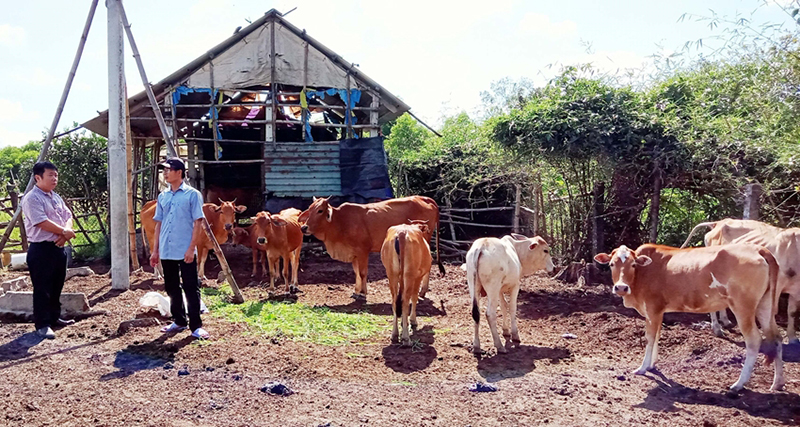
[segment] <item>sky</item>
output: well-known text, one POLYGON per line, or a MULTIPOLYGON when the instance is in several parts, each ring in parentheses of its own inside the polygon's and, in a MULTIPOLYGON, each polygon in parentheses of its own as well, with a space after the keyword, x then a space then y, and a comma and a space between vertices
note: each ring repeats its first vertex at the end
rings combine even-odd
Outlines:
MULTIPOLYGON (((679 52, 686 42, 702 39, 707 49, 721 29, 711 30, 707 21, 679 18, 685 13, 701 16, 719 15, 752 19, 755 26, 765 22, 793 24, 781 7, 796 0, 674 0, 670 1, 630 0, 553 0, 436 1, 315 0, 140 0, 123 2, 150 82, 156 83, 233 34, 235 27, 246 26, 272 8, 287 14, 285 18, 348 61, 359 65, 361 71, 406 102, 420 119, 437 128, 444 118, 463 111, 477 116, 481 93, 498 80, 527 78, 542 86, 564 65, 588 63, 605 72, 641 68, 652 62, 652 55, 679 52)), ((39 140, 51 124, 76 51, 91 0, 0 0, 0 110, 0 147, 39 140)), ((57 129, 61 131, 76 122, 85 122, 108 108, 107 14, 104 2, 100 1, 75 80, 57 129)), ((131 96, 144 89, 126 40, 126 76, 131 96)))

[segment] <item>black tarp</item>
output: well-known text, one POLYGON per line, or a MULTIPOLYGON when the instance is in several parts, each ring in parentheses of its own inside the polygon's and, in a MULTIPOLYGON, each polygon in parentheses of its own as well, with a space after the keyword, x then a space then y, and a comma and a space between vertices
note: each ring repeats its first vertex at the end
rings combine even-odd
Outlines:
POLYGON ((343 196, 347 200, 360 203, 377 200, 383 200, 394 197, 390 182, 383 143, 383 137, 373 137, 371 138, 347 139, 340 141, 340 153, 341 187, 343 196))

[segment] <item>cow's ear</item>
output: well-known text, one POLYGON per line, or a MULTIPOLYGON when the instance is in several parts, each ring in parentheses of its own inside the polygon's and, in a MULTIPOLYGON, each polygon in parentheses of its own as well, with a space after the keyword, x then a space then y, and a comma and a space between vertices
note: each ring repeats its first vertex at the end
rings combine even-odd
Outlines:
POLYGON ((273 216, 271 219, 272 224, 276 226, 283 226, 287 225, 287 222, 283 219, 279 217, 273 216))
POLYGON ((529 239, 525 236, 520 234, 515 233, 511 233, 512 238, 515 240, 524 240, 529 239))
POLYGON ((636 257, 636 265, 644 267, 652 263, 652 259, 649 257, 645 255, 641 255, 636 257))
POLYGON ((219 212, 221 210, 222 206, 218 205, 215 204, 213 208, 214 213, 215 212, 219 212))
POLYGON ((538 245, 538 243, 536 242, 534 242, 530 244, 529 248, 530 250, 534 250, 538 245))
POLYGON ((327 221, 330 222, 332 221, 332 217, 333 211, 332 207, 328 206, 327 215, 327 221))
POLYGON ((599 253, 601 254, 597 254, 594 258, 595 261, 601 264, 607 264, 611 261, 611 256, 609 254, 603 253, 599 253))
POLYGON ((317 201, 317 198, 314 196, 312 196, 312 203, 317 201))
POLYGON ((256 221, 257 217, 255 216, 251 217, 250 216, 250 220, 254 222, 256 221))
POLYGON ((244 212, 247 208, 248 207, 243 205, 239 205, 235 207, 235 209, 237 213, 241 213, 244 212))

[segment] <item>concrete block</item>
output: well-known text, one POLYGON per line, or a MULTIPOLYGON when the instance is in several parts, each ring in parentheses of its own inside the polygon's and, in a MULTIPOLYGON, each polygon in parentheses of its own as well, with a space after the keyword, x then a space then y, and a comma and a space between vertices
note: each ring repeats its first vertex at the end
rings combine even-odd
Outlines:
MULTIPOLYGON (((0 296, 0 313, 5 313, 19 315, 33 314, 33 292, 27 292, 11 291, 0 296)), ((69 315, 83 313, 87 312, 90 308, 85 293, 62 293, 60 300, 62 307, 62 315, 69 315)))
POLYGON ((12 291, 18 291, 28 287, 29 283, 29 276, 21 276, 16 278, 5 281, 0 284, 0 295, 12 291))
POLYGON ((93 270, 87 266, 82 267, 74 268, 68 268, 66 274, 65 280, 68 280, 76 276, 90 276, 96 274, 93 270))

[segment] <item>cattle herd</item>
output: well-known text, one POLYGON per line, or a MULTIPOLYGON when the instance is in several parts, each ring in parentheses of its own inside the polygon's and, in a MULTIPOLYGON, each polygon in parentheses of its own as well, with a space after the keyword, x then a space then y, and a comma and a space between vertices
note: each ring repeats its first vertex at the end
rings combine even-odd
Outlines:
MULTIPOLYGON (((645 244, 633 250, 623 245, 608 253, 597 254, 593 260, 610 267, 614 293, 622 297, 624 306, 636 309, 646 320, 646 344, 644 360, 635 373, 643 375, 655 366, 663 317, 666 312, 711 313, 713 333, 723 335, 719 320, 728 327, 727 308, 733 312, 745 341, 746 354, 742 373, 730 389, 735 392, 741 390, 752 375, 759 351, 765 354, 767 363, 774 363, 773 391, 783 389, 782 336, 775 321, 780 293, 789 294, 787 335, 790 343, 797 342, 795 316, 800 295, 800 280, 797 276, 800 259, 800 228, 781 229, 757 221, 726 219, 697 225, 682 248, 645 244), (686 248, 694 232, 704 227, 712 228, 705 236, 705 247, 686 248)), ((436 231, 436 259, 441 275, 445 274, 438 250, 439 209, 435 201, 427 197, 412 196, 367 204, 344 203, 337 207, 332 206, 327 198, 315 198, 306 210, 286 209, 277 214, 259 211, 247 228, 235 227, 235 215, 246 210, 234 202, 205 203, 203 211, 218 242, 244 245, 252 250, 252 276, 256 276, 259 262, 264 276, 269 262, 270 289, 274 291, 278 277, 282 277, 288 291, 297 292, 300 254, 304 235, 312 235, 323 242, 329 255, 336 260, 352 263, 356 280, 353 298, 366 300, 369 253, 379 252, 388 277, 393 315, 392 341, 410 345, 409 326, 416 328, 416 304, 428 291, 432 262, 430 242, 436 231)), ((488 297, 485 314, 497 352, 504 353, 520 343, 516 314, 520 279, 542 269, 550 273, 555 269, 546 240, 512 233, 501 238, 480 238, 473 243, 462 267, 466 272, 474 329, 473 352, 481 353, 479 330, 480 316, 479 297, 488 297), (503 344, 497 330, 497 308, 502 312, 503 344)), ((145 237, 153 235, 155 200, 144 205, 141 216, 145 237)), ((205 279, 204 264, 212 244, 204 234, 198 244, 199 276, 205 279)))

